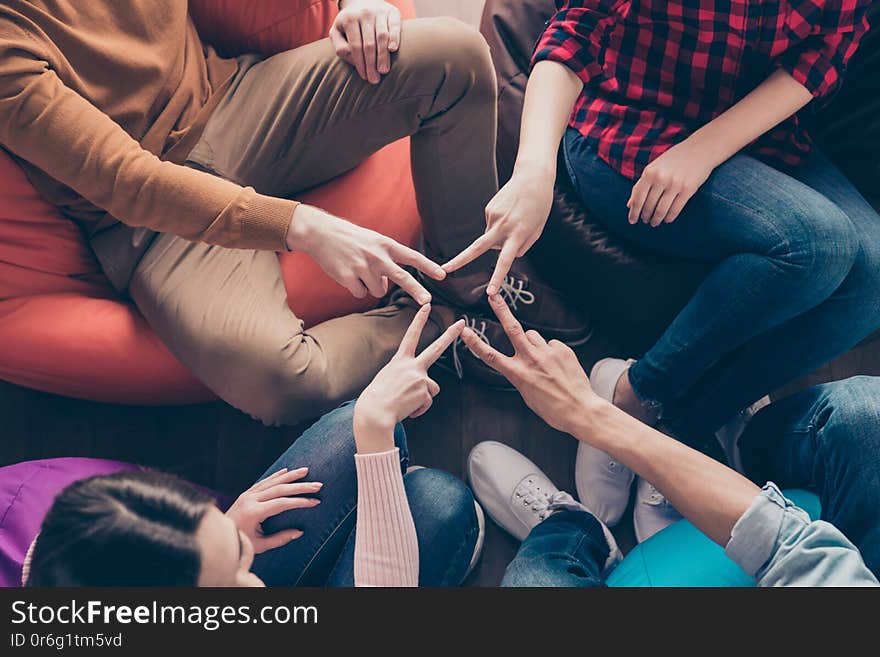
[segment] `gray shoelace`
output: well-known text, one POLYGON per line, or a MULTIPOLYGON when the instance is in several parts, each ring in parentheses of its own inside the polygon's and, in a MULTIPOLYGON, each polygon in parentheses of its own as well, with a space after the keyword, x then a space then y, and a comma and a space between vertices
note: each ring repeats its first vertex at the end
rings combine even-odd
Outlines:
MULTIPOLYGON (((485 320, 463 316, 467 327, 471 329, 478 337, 482 341, 491 347, 489 340, 485 334, 487 324, 485 320)), ((453 344, 452 348, 454 368, 459 379, 463 379, 463 368, 458 349, 462 347, 467 348, 461 337, 458 337, 453 344)))
POLYGON ((536 482, 534 476, 530 475, 522 480, 517 486, 514 492, 514 501, 527 508, 543 522, 553 511, 563 509, 580 510, 584 508, 567 493, 562 491, 553 492, 541 488, 536 482))
POLYGON ((500 293, 506 302, 510 307, 514 311, 518 309, 518 304, 530 305, 535 302, 535 294, 525 289, 524 290, 525 282, 512 276, 507 276, 500 289, 500 293))

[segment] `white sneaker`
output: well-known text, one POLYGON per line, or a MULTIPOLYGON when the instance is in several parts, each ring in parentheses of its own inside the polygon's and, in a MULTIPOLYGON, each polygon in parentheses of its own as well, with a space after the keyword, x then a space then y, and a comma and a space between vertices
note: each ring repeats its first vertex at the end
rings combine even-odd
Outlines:
MULTIPOLYGON (((575 484, 579 499, 586 506, 604 523, 614 527, 620 520, 628 504, 630 491, 634 476, 633 472, 604 452, 584 442, 580 442, 578 447, 575 468, 575 484)), ((612 403, 617 382, 634 361, 628 360, 606 358, 597 362, 592 369, 590 376, 591 386, 598 396, 612 403)))
MULTIPOLYGON (((468 457, 468 478, 475 495, 491 518, 503 529, 521 541, 525 539, 534 527, 558 510, 577 510, 593 512, 564 492, 559 490, 553 483, 531 460, 507 445, 494 441, 484 441, 475 446, 468 457)), ((607 526, 600 521, 611 552, 605 565, 606 569, 621 559, 622 555, 613 536, 607 526)))
POLYGON ((643 478, 639 477, 637 483, 633 521, 636 538, 639 544, 646 540, 659 531, 681 519, 681 515, 655 487, 643 478))
POLYGON ((752 418, 763 408, 771 403, 769 396, 765 396, 739 413, 730 421, 715 432, 716 438, 725 452, 729 464, 740 473, 744 473, 738 442, 752 418))
MULTIPOLYGON (((483 509, 475 498, 474 504, 478 527, 478 535, 467 571, 462 579, 463 582, 471 574, 479 560, 484 545, 485 531, 485 519, 483 509)), ((425 469, 425 466, 411 465, 406 470, 406 474, 418 470, 425 469)))

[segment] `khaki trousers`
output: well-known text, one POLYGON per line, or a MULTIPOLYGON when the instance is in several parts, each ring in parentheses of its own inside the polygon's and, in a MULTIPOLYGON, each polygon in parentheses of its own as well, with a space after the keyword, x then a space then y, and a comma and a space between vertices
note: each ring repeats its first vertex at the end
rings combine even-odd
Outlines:
MULTIPOLYGON (((354 69, 337 58, 328 39, 264 59, 244 56, 236 79, 207 124, 201 140, 189 156, 189 164, 268 194, 288 198, 353 168, 381 147, 406 136, 412 136, 412 167, 427 253, 439 261, 450 258, 485 229, 484 208, 497 189, 495 161, 496 83, 488 47, 476 31, 453 19, 425 19, 404 22, 399 52, 393 56, 391 72, 376 86, 359 79, 354 69)), ((357 395, 394 353, 415 312, 412 305, 397 305, 328 321, 305 331, 302 322, 290 311, 276 253, 228 249, 163 234, 158 236, 137 267, 128 289, 135 303, 170 350, 222 399, 267 424, 292 424, 318 415, 357 395)), ((422 340, 435 339, 444 323, 436 313, 422 340)))

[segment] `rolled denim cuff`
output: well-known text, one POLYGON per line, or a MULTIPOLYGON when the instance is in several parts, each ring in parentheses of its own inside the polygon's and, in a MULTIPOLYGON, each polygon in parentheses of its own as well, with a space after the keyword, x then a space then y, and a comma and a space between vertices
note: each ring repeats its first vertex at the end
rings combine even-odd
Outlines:
POLYGON ((805 512, 786 499, 775 484, 769 481, 755 498, 748 509, 733 527, 730 540, 725 549, 725 554, 742 568, 749 575, 754 577, 776 552, 781 528, 787 514, 797 515, 791 520, 802 520, 805 524, 811 521, 805 512))

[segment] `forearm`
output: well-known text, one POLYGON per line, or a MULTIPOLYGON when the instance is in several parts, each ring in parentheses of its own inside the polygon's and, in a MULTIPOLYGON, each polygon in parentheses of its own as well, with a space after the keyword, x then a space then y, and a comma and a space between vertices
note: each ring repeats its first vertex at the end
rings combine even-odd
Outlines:
POLYGON ((739 102, 692 134, 688 139, 711 157, 714 167, 719 165, 802 108, 812 100, 811 93, 784 70, 778 69, 761 84, 739 102))
POLYGON ((567 125, 575 102, 583 89, 583 84, 576 74, 562 64, 552 61, 542 61, 535 65, 528 82, 521 125, 519 150, 514 172, 538 173, 548 178, 551 182, 555 180, 556 160, 559 145, 567 125))
POLYGON ((354 565, 355 586, 380 586, 413 587, 418 585, 418 540, 407 498, 400 466, 399 452, 394 443, 394 423, 385 418, 373 417, 368 410, 356 407, 353 427, 357 453, 355 457, 357 474, 358 502, 354 565))
POLYGON ((594 399, 573 412, 577 427, 576 437, 608 453, 615 459, 649 481, 688 519, 715 542, 725 546, 729 540, 732 528, 747 510, 760 489, 747 479, 726 466, 638 421, 609 403, 594 399))

